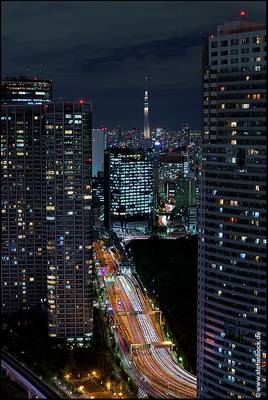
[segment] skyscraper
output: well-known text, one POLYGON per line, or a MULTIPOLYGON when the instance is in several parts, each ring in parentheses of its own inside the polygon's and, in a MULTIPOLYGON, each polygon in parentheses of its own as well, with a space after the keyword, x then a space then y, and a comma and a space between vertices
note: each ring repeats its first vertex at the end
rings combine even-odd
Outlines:
POLYGON ((117 148, 113 148, 105 153, 105 226, 109 229, 114 221, 126 222, 143 220, 147 221, 151 218, 153 209, 153 196, 154 188, 153 163, 143 151, 117 148))
POLYGON ((266 252, 266 199, 265 195, 266 181, 266 88, 266 29, 265 24, 243 20, 231 21, 217 27, 217 34, 210 37, 204 53, 204 160, 200 185, 198 285, 198 321, 197 364, 198 398, 266 398, 266 274, 265 268, 266 252))
POLYGON ((54 103, 45 106, 46 175, 46 223, 48 276, 47 277, 48 299, 48 320, 50 336, 65 339, 69 343, 84 345, 89 341, 92 334, 93 324, 92 240, 92 218, 91 214, 92 198, 91 176, 92 158, 91 105, 80 100, 80 104, 72 103, 54 103))
POLYGON ((148 79, 146 76, 145 80, 146 82, 144 100, 144 137, 145 139, 149 139, 151 138, 149 124, 149 110, 148 93, 148 88, 147 83, 148 79))
POLYGON ((43 113, 42 106, 2 105, 1 110, 1 198, 2 220, 1 255, 1 292, 2 298, 1 307, 3 312, 11 313, 20 310, 42 305, 46 300, 46 246, 44 232, 45 211, 43 199, 45 195, 44 181, 45 175, 43 131, 43 113))
POLYGON ((35 104, 39 105, 45 103, 52 102, 52 81, 26 77, 7 77, 2 79, 1 84, 1 104, 29 104, 33 105, 35 104))
POLYGON ((104 172, 104 132, 100 129, 93 129, 92 132, 92 176, 97 178, 98 172, 104 172))

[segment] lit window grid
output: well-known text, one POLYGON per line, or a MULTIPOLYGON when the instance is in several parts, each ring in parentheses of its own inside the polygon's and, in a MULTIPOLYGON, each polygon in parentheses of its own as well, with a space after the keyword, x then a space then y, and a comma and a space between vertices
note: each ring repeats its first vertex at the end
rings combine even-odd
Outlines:
MULTIPOLYGON (((243 81, 236 73, 232 89, 228 81, 222 81, 217 85, 210 83, 210 79, 215 79, 221 66, 214 67, 210 74, 205 75, 204 110, 205 139, 204 152, 206 159, 200 182, 199 237, 199 297, 205 299, 205 306, 199 301, 198 347, 204 349, 198 353, 198 376, 200 396, 229 396, 231 392, 252 396, 256 387, 254 379, 254 331, 261 330, 265 341, 265 275, 266 221, 265 212, 266 199, 263 189, 266 185, 265 176, 265 143, 266 137, 264 99, 266 92, 264 78, 254 82, 254 73, 260 74, 264 66, 264 62, 258 72, 252 63, 248 66, 250 74, 250 83, 245 70, 243 81), (230 106, 227 111, 218 109, 217 105, 231 103, 240 105, 240 115, 229 116, 225 113, 236 110, 230 106), (243 85, 253 100, 248 100, 234 95, 235 85, 243 85), (230 361, 236 364, 234 376, 226 381, 226 377, 230 376, 229 367, 224 360, 230 351, 230 361), (252 119, 243 110, 242 103, 251 103, 257 118, 252 114, 252 119), (237 165, 245 153, 245 168, 237 165), (258 150, 254 160, 246 154, 258 150), (231 203, 239 202, 239 208, 230 207, 231 203), (215 100, 208 106, 210 100, 209 91, 215 100), (217 363, 211 359, 211 355, 221 361, 217 363), (236 143, 231 142, 235 130, 236 143), (234 330, 234 336, 230 338, 230 329, 234 330), (243 332, 243 342, 239 337, 239 332, 243 332), (263 95, 258 98, 253 94, 257 92, 263 95), (239 169, 240 179, 235 179, 239 169), (218 91, 218 87, 224 87, 224 91, 218 91), (203 394, 200 387, 206 390, 203 394), (259 216, 255 217, 257 211, 259 216)), ((256 35, 256 31, 250 33, 250 37, 256 35)))

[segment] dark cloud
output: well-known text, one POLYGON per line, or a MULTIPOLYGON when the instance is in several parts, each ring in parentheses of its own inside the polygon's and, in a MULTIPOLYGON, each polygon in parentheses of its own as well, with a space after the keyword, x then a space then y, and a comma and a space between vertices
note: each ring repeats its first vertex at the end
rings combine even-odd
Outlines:
POLYGON ((149 74, 150 84, 150 118, 152 123, 174 128, 182 121, 188 121, 195 127, 201 127, 201 77, 202 45, 206 37, 215 31, 217 25, 237 17, 241 8, 247 9, 249 19, 264 21, 265 9, 265 2, 257 1, 118 1, 2 1, 2 75, 13 75, 32 74, 54 80, 54 92, 56 96, 62 96, 68 100, 77 100, 82 96, 93 102, 95 127, 101 124, 112 126, 117 124, 142 127, 142 109, 144 76, 149 74))
POLYGON ((141 61, 150 56, 167 59, 168 58, 179 57, 186 53, 187 48, 200 44, 200 38, 196 35, 191 37, 173 37, 165 40, 151 41, 136 45, 113 49, 108 56, 96 57, 89 57, 88 59, 82 60, 82 72, 96 70, 101 66, 105 65, 108 63, 113 65, 113 67, 117 67, 117 63, 124 61, 130 58, 134 58, 141 61))

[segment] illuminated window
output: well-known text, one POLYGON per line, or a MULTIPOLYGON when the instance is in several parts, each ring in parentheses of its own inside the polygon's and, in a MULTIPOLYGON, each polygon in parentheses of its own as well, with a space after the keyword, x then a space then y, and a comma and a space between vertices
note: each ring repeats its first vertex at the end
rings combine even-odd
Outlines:
POLYGON ((238 218, 234 217, 230 217, 232 218, 229 218, 229 221, 233 223, 234 223, 238 222, 238 218))
POLYGON ((221 104, 220 107, 221 105, 221 109, 225 109, 225 104, 221 104))
POLYGON ((232 131, 231 134, 233 136, 237 135, 237 131, 232 131))
POLYGON ((231 145, 236 145, 237 143, 237 141, 235 140, 231 140, 231 145))
POLYGON ((261 43, 261 37, 259 36, 257 36, 253 38, 253 43, 257 43, 257 44, 261 43))
POLYGON ((249 155, 258 155, 258 150, 254 149, 249 149, 248 152, 249 155))
POLYGON ((230 126, 233 127, 237 127, 237 122, 235 121, 231 121, 230 126))
POLYGON ((256 185, 255 188, 256 191, 260 191, 260 186, 258 185, 256 185))
POLYGON ((242 109, 248 109, 250 105, 247 103, 241 105, 242 109))

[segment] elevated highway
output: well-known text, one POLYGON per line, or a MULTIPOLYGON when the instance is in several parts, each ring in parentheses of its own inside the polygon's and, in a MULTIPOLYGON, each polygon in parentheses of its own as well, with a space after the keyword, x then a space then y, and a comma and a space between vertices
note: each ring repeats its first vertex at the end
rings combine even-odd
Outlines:
POLYGON ((43 399, 54 400, 61 399, 64 397, 58 394, 32 371, 4 350, 1 350, 1 368, 5 370, 6 374, 11 380, 16 382, 26 390, 29 399, 43 399))

